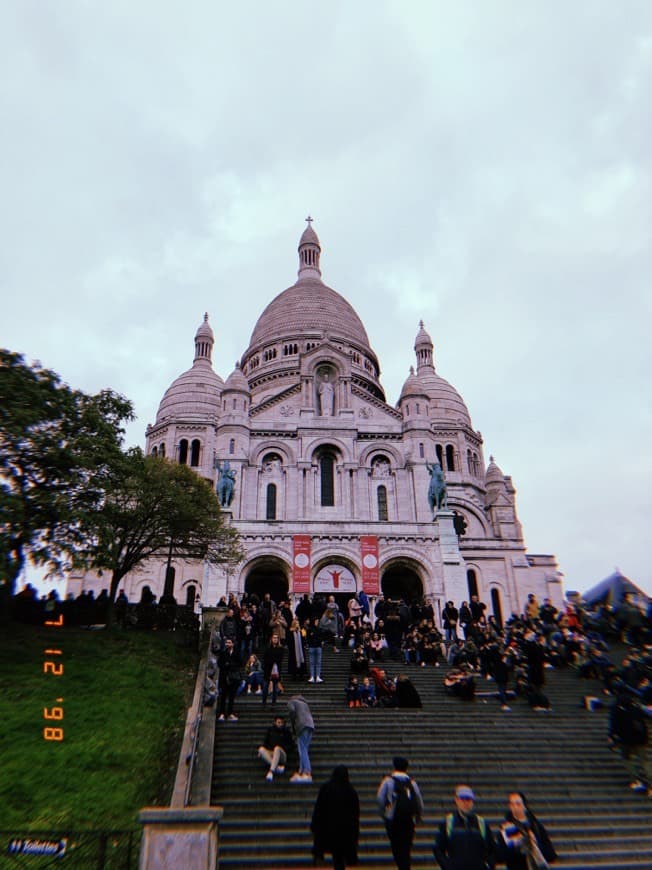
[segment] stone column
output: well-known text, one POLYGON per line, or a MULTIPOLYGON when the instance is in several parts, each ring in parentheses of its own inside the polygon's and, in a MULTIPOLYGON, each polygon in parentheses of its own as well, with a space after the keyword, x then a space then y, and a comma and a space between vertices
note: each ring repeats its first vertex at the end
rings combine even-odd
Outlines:
POLYGON ((138 818, 144 829, 141 844, 139 870, 179 870, 179 868, 193 868, 193 870, 215 870, 218 851, 218 823, 223 814, 223 808, 212 806, 198 806, 182 808, 145 808, 140 811, 138 818))

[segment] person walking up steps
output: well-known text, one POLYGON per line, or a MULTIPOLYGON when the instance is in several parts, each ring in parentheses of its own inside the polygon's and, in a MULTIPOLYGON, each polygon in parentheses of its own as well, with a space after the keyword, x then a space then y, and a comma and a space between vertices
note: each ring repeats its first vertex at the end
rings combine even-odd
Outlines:
POLYGON ((423 800, 417 783, 408 774, 408 759, 398 756, 393 759, 394 770, 381 781, 377 795, 377 802, 379 813, 384 820, 394 859, 398 870, 411 870, 411 854, 416 823, 421 820, 424 810, 423 800))

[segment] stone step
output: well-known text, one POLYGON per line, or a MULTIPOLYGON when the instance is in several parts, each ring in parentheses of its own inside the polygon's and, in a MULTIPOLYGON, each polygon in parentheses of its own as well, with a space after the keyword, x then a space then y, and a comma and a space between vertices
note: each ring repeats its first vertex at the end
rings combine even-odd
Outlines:
MULTIPOLYGON (((546 715, 533 712, 520 700, 515 700, 509 713, 500 710, 492 681, 478 679, 478 698, 467 704, 447 695, 442 685, 446 669, 405 667, 399 663, 386 663, 389 674, 407 673, 417 687, 424 705, 422 710, 348 709, 344 703, 350 655, 324 651, 324 683, 316 685, 285 680, 286 694, 281 696, 276 709, 283 714, 290 694, 301 693, 309 701, 317 726, 311 750, 314 782, 310 785, 290 785, 287 774, 268 784, 255 751, 275 711, 269 704, 264 708, 259 697, 244 694, 236 701, 240 722, 217 725, 212 802, 225 807, 221 828, 221 867, 256 868, 311 867, 309 823, 319 785, 327 779, 336 763, 346 763, 361 800, 361 864, 369 868, 394 866, 381 819, 375 813, 375 794, 379 780, 388 769, 393 754, 406 754, 426 800, 426 816, 416 835, 413 866, 433 867, 432 841, 437 824, 451 808, 454 784, 469 780, 478 794, 478 809, 496 828, 500 825, 509 788, 523 789, 549 830, 561 858, 555 866, 571 870, 652 868, 652 800, 630 793, 623 761, 606 747, 607 709, 589 713, 581 705, 581 695, 599 693, 595 682, 580 681, 572 671, 549 671, 546 689, 554 710, 546 715)), ((288 774, 297 758, 291 755, 288 774)))

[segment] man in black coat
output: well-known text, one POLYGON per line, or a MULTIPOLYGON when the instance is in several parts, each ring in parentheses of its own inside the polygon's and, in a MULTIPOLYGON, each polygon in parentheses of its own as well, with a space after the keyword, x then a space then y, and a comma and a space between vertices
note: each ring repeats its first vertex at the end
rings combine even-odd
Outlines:
POLYGON ((219 671, 218 685, 220 696, 218 721, 224 721, 227 716, 229 721, 237 721, 237 717, 233 711, 235 696, 241 681, 241 662, 234 646, 234 641, 230 638, 225 638, 224 647, 220 652, 217 660, 219 671))

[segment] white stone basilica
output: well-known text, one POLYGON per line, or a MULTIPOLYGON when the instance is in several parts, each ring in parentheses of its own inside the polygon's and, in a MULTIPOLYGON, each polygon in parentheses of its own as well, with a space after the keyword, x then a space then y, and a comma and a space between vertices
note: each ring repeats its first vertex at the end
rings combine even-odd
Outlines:
MULTIPOLYGON (((411 368, 395 407, 387 403, 379 378, 379 363, 360 318, 349 303, 321 280, 319 239, 309 222, 300 240, 298 281, 274 298, 259 317, 241 361, 225 381, 212 369, 213 333, 206 314, 196 334, 193 366, 172 383, 160 403, 155 423, 146 429, 146 451, 188 464, 215 484, 222 473, 233 480, 232 500, 222 494, 227 519, 238 529, 246 556, 231 572, 191 562, 174 561, 174 594, 179 604, 198 598, 208 606, 227 593, 270 592, 275 600, 309 591, 347 594, 364 587, 370 596, 429 597, 438 610, 451 598, 457 605, 477 592, 491 613, 503 618, 522 608, 529 591, 562 604, 560 575, 553 555, 528 555, 515 506, 515 488, 491 458, 485 472, 482 440, 459 393, 436 372, 431 338, 421 322, 415 342, 416 368, 411 368), (433 513, 428 496, 433 464, 439 462, 446 477, 447 507, 433 513)), ((164 558, 127 577, 121 586, 133 602, 147 583, 158 597, 163 593, 166 566, 164 558)))

